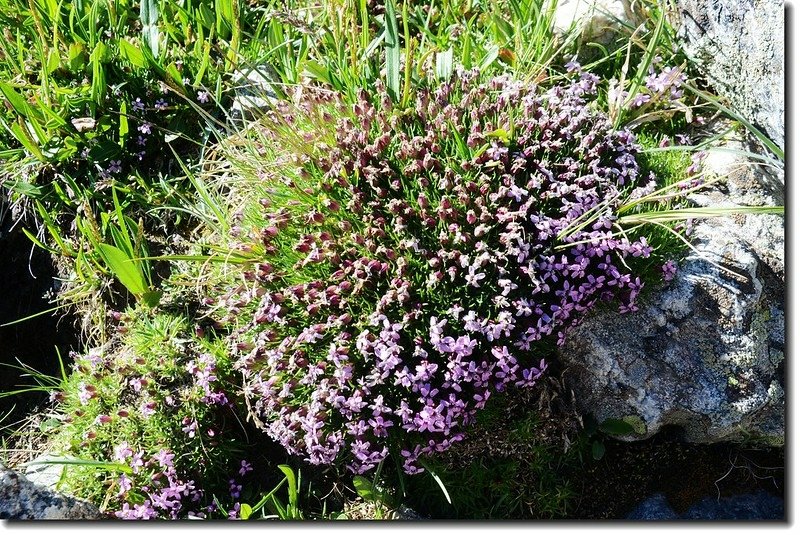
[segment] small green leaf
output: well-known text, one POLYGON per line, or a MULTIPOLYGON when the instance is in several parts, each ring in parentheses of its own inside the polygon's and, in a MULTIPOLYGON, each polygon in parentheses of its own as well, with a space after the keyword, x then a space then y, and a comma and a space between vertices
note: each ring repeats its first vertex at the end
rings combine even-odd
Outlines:
POLYGON ((610 435, 627 435, 635 433, 635 431, 632 425, 624 420, 609 418, 602 422, 600 426, 600 431, 610 435))
POLYGON ((47 62, 47 73, 51 74, 59 68, 61 64, 59 54, 57 49, 51 49, 48 55, 47 62))
POLYGON ((107 45, 101 41, 98 42, 90 56, 90 61, 100 63, 107 63, 111 56, 110 51, 107 45))
POLYGON ((41 423, 39 427, 42 432, 46 432, 60 427, 64 424, 61 421, 55 418, 49 418, 41 423))
POLYGON ((622 420, 629 424, 633 429, 636 434, 643 435, 647 433, 647 427, 645 421, 641 417, 634 415, 630 415, 628 416, 624 416, 622 420))
POLYGON ((122 100, 120 105, 119 130, 119 142, 120 146, 124 148, 126 139, 127 139, 129 131, 129 125, 127 115, 127 106, 126 101, 122 100))
POLYGON ((372 482, 363 476, 357 475, 353 478, 354 486, 358 495, 362 497, 366 501, 371 502, 375 502, 379 500, 379 495, 372 486, 372 482))
POLYGON ((605 447, 603 443, 598 441, 594 441, 592 445, 592 455, 594 460, 601 460, 605 453, 605 447))
POLYGON ((500 139, 503 143, 508 144, 510 140, 509 132, 502 128, 498 128, 493 131, 487 134, 488 137, 494 137, 500 139))
POLYGON ((240 510, 239 512, 241 520, 245 520, 249 519, 252 514, 253 510, 251 506, 249 504, 243 503, 240 506, 240 510))
POLYGON ((85 68, 87 61, 87 56, 84 44, 76 41, 69 46, 68 55, 68 65, 70 70, 76 73, 81 71, 85 68))
POLYGON ((96 144, 90 151, 89 155, 92 160, 99 162, 105 162, 115 157, 119 154, 120 146, 109 139, 104 139, 96 144))

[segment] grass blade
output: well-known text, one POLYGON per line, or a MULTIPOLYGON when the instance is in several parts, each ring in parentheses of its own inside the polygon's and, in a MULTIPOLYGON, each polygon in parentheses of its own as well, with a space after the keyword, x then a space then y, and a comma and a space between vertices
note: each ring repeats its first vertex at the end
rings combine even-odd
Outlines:
POLYGON ((400 49, 399 34, 394 0, 386 0, 385 5, 385 33, 386 71, 387 87, 392 97, 397 101, 400 96, 400 49))

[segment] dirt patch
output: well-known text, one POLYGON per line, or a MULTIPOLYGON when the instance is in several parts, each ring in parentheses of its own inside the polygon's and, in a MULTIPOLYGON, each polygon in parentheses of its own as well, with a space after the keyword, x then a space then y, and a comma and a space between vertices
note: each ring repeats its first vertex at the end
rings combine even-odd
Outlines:
POLYGON ((732 444, 701 445, 678 442, 667 432, 645 441, 632 443, 605 440, 606 453, 601 460, 587 463, 581 477, 573 480, 582 487, 576 490, 579 499, 572 517, 578 519, 623 519, 645 498, 658 492, 662 493, 676 513, 681 514, 705 497, 717 498, 751 493, 762 490, 779 497, 784 498, 784 450, 780 448, 755 449, 732 444))

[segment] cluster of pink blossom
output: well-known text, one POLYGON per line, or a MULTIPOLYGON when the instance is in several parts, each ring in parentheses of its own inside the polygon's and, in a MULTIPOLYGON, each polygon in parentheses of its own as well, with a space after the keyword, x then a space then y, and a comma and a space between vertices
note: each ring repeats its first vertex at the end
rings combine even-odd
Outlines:
POLYGON ((264 227, 236 230, 240 248, 264 247, 265 260, 244 276, 249 283, 232 289, 216 302, 233 317, 249 313, 232 338, 252 411, 272 438, 316 465, 345 460, 350 470, 361 474, 395 453, 408 473, 420 471, 419 457, 445 450, 462 438, 465 429, 493 392, 533 385, 547 367, 542 342, 562 343, 566 334, 597 302, 617 300, 621 312, 632 311, 643 283, 628 267, 652 252, 646 240, 616 232, 614 210, 626 190, 643 185, 636 160, 637 146, 630 131, 613 129, 608 118, 590 105, 599 79, 577 69, 569 83, 548 88, 502 76, 482 82, 477 71, 459 70, 450 81, 417 91, 409 106, 395 105, 379 81, 374 98, 363 91, 326 140, 303 129, 299 113, 319 113, 330 118, 344 106, 312 92, 299 111, 284 109, 284 115, 306 146, 272 173, 264 172, 267 189, 279 183, 295 193, 292 201, 280 196, 262 199, 264 227))
POLYGON ((187 504, 199 504, 204 492, 196 488, 193 480, 184 481, 179 477, 173 463, 175 456, 170 450, 163 449, 145 461, 145 451, 134 452, 127 442, 122 442, 115 449, 115 460, 125 464, 131 468, 131 477, 125 474, 120 475, 117 481, 118 488, 117 497, 124 500, 132 493, 145 496, 141 504, 138 499, 133 502, 123 501, 120 510, 114 513, 117 518, 129 520, 145 520, 168 517, 176 520, 185 510, 187 504))

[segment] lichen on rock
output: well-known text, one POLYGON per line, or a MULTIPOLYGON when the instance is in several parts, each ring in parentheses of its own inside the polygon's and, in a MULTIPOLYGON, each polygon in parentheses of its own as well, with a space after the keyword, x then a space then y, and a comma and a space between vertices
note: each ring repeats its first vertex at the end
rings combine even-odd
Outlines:
POLYGON ((36 485, 23 476, 0 465, 0 519, 25 520, 85 520, 102 518, 100 511, 93 505, 75 498, 55 492, 47 488, 36 485))

